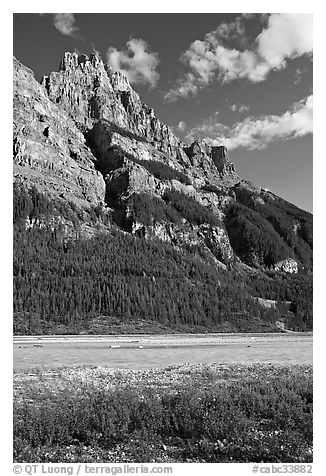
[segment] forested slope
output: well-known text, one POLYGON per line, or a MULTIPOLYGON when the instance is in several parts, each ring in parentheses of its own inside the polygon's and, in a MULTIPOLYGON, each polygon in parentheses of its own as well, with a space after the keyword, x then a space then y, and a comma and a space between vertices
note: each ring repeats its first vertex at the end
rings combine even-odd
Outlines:
MULTIPOLYGON (((274 277, 245 277, 235 270, 219 268, 211 255, 194 246, 178 249, 155 238, 149 240, 124 233, 110 225, 105 231, 99 229, 97 235, 86 239, 78 236, 81 222, 75 207, 52 202, 34 189, 27 191, 21 187, 15 189, 14 218, 14 304, 15 311, 14 328, 16 333, 51 333, 57 329, 69 333, 88 332, 92 327, 92 321, 101 316, 103 324, 101 332, 108 332, 111 318, 117 318, 122 322, 142 320, 153 321, 153 332, 157 323, 176 331, 269 331, 276 329, 275 322, 285 316, 289 324, 304 330, 311 328, 311 316, 307 305, 311 291, 309 280, 302 287, 302 280, 285 274, 281 277, 274 272, 274 277), (75 238, 67 240, 57 229, 51 229, 51 217, 64 215, 70 219, 75 229, 75 238), (261 296, 276 300, 291 300, 293 312, 289 313, 283 309, 267 310, 258 303, 254 296, 261 296)), ((89 224, 96 219, 104 223, 99 212, 95 210, 88 213, 89 224)))

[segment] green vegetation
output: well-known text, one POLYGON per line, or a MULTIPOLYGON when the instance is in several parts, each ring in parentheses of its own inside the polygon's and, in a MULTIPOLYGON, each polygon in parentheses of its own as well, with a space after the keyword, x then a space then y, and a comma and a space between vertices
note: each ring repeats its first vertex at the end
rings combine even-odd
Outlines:
POLYGON ((58 216, 70 222, 78 230, 82 222, 91 225, 96 225, 100 222, 108 226, 110 222, 110 216, 101 205, 93 206, 83 210, 77 207, 74 203, 59 199, 55 200, 50 200, 43 194, 39 192, 35 186, 32 187, 28 190, 18 182, 15 182, 13 186, 13 220, 15 229, 17 232, 25 228, 24 223, 27 218, 30 222, 34 219, 50 218, 58 216))
MULTIPOLYGON (((52 333, 60 328, 62 333, 94 332, 93 320, 101 316, 102 323, 107 319, 108 325, 102 324, 103 331, 110 332, 110 322, 119 320, 124 328, 139 328, 135 321, 153 321, 160 328, 183 331, 202 332, 208 330, 218 332, 259 332, 275 330, 275 322, 283 317, 287 323, 297 330, 312 330, 312 291, 311 276, 297 277, 275 274, 269 278, 262 274, 257 280, 241 275, 235 271, 217 268, 213 258, 198 247, 189 246, 180 250, 157 239, 147 240, 123 233, 111 226, 110 233, 100 234, 91 238, 76 238, 68 240, 56 229, 36 226, 26 229, 24 224, 27 217, 50 218, 56 213, 70 217, 77 231, 82 218, 98 224, 102 211, 95 208, 86 213, 65 202, 52 202, 34 189, 27 191, 18 187, 15 191, 14 220, 14 332, 18 334, 35 334, 52 333), (252 296, 258 296, 270 299, 291 301, 291 311, 280 309, 265 310, 252 296)), ((161 200, 148 201, 148 195, 139 195, 134 197, 138 213, 160 219, 165 216, 170 220, 178 220, 184 210, 179 204, 187 203, 194 204, 194 208, 189 207, 187 216, 196 222, 197 201, 179 202, 179 195, 171 194, 171 202, 182 210, 179 216, 175 208, 161 200), (159 207, 152 209, 153 204, 159 207)))
POLYGON ((255 275, 250 278, 250 284, 253 296, 262 297, 282 302, 290 302, 289 312, 286 318, 287 327, 296 331, 305 331, 312 330, 313 324, 313 286, 312 275, 289 275, 282 273, 269 272, 267 276, 262 273, 255 275))
POLYGON ((275 366, 258 364, 249 366, 190 366, 170 367, 166 369, 143 371, 99 369, 82 369, 61 370, 57 373, 40 371, 34 377, 19 373, 15 378, 14 421, 14 461, 19 462, 240 462, 264 462, 307 463, 312 461, 312 366, 275 366))
POLYGON ((133 216, 136 220, 142 222, 144 225, 149 226, 156 222, 181 223, 183 218, 193 225, 197 225, 208 224, 212 226, 217 226, 224 227, 223 222, 211 211, 204 206, 200 204, 192 197, 181 192, 173 190, 167 190, 163 196, 163 200, 147 193, 133 194, 128 203, 132 210, 133 216))
POLYGON ((128 204, 131 208, 134 219, 142 223, 146 226, 151 226, 157 222, 181 223, 182 218, 174 208, 166 204, 162 199, 145 193, 141 193, 139 194, 133 194, 128 204))
POLYGON ((150 319, 174 327, 185 325, 216 330, 226 328, 239 331, 254 330, 272 329, 271 320, 277 319, 277 314, 268 317, 265 324, 265 311, 250 296, 247 288, 235 273, 217 269, 212 260, 199 258, 197 250, 178 250, 157 240, 149 241, 120 233, 66 242, 56 238, 55 234, 35 228, 28 230, 16 232, 14 236, 14 304, 15 310, 14 329, 16 333, 44 333, 53 324, 63 324, 78 332, 85 326, 84 321, 99 315, 119 316, 122 321, 137 319, 150 319))
POLYGON ((227 206, 225 220, 225 224, 232 247, 240 258, 248 264, 256 266, 263 265, 269 267, 286 258, 293 257, 293 252, 269 222, 258 213, 239 203, 233 203, 227 206))
POLYGON ((188 220, 192 224, 200 225, 206 223, 207 223, 213 226, 217 226, 224 227, 222 221, 210 210, 206 207, 198 203, 195 199, 190 196, 178 191, 173 190, 169 190, 164 194, 163 198, 167 204, 171 206, 176 209, 178 213, 188 220))
MULTIPOLYGON (((265 228, 265 234, 271 234, 269 223, 279 236, 276 243, 280 248, 281 254, 288 253, 288 257, 292 255, 299 260, 306 270, 312 270, 313 224, 313 219, 311 214, 300 209, 294 205, 279 198, 267 193, 260 195, 250 192, 244 188, 239 187, 235 187, 234 190, 237 196, 237 200, 242 206, 236 210, 238 214, 242 214, 250 220, 253 216, 255 225, 259 222, 261 228, 265 228)), ((228 209, 231 215, 236 212, 232 206, 228 209)), ((276 254, 274 250, 272 253, 276 260, 276 254)), ((267 247, 270 247, 270 240, 268 240, 267 247)), ((229 223, 231 228, 233 223, 229 223)))
POLYGON ((55 210, 53 203, 47 199, 44 195, 38 192, 35 186, 30 189, 29 191, 15 182, 13 192, 13 220, 15 224, 17 224, 28 217, 32 218, 37 217, 43 214, 53 214, 55 210))

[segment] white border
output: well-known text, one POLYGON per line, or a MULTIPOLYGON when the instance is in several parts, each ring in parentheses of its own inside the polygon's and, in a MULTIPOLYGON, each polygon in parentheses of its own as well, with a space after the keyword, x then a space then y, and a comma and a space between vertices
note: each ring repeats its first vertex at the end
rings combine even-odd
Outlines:
MULTIPOLYGON (((2 392, 1 407, 2 411, 1 454, 0 458, 3 463, 2 474, 12 474, 12 424, 11 420, 12 396, 12 284, 12 193, 11 188, 12 178, 11 157, 12 145, 11 141, 12 131, 11 127, 12 107, 12 13, 46 13, 63 12, 88 13, 167 13, 214 12, 218 13, 249 12, 272 12, 314 13, 314 207, 314 237, 315 244, 314 263, 314 342, 315 408, 314 430, 315 450, 313 475, 325 474, 321 467, 324 459, 323 435, 326 418, 324 388, 325 375, 324 364, 325 358, 324 347, 325 325, 326 319, 323 312, 325 277, 325 248, 326 228, 324 224, 326 219, 325 157, 324 146, 326 124, 324 118, 326 106, 325 97, 325 82, 324 65, 326 61, 324 50, 326 46, 325 35, 325 9, 321 2, 313 1, 307 2, 299 1, 291 2, 287 0, 268 2, 251 1, 243 2, 230 0, 226 2, 207 1, 191 2, 187 0, 156 2, 152 1, 96 2, 96 10, 90 10, 89 3, 82 5, 80 1, 58 1, 51 3, 42 1, 12 1, 2 8, 1 49, 1 145, 1 222, 2 226, 1 243, 1 292, 3 341, 1 347, 2 392)), ((193 473, 198 470, 213 474, 251 474, 250 466, 242 465, 216 465, 188 465, 182 468, 182 473, 193 473)), ((179 464, 176 473, 180 473, 179 464)))

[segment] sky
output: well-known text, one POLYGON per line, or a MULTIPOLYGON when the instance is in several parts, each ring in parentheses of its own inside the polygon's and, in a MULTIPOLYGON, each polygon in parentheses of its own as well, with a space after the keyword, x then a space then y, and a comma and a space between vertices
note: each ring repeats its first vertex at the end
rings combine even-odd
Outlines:
POLYGON ((225 145, 232 161, 241 177, 270 190, 306 210, 312 211, 313 159, 312 118, 313 91, 312 34, 312 14, 282 13, 245 14, 241 13, 170 13, 149 14, 135 13, 44 14, 14 13, 13 52, 18 59, 33 70, 38 80, 57 69, 65 51, 75 51, 88 54, 95 51, 115 69, 124 72, 145 103, 154 108, 157 117, 168 125, 184 142, 189 143, 198 138, 212 145, 225 145))

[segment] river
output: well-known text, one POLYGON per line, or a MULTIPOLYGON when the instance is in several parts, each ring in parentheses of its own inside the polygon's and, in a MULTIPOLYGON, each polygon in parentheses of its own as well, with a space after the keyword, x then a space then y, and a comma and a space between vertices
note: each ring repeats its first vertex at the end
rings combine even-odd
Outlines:
POLYGON ((313 351, 313 338, 311 333, 286 333, 282 334, 206 334, 147 335, 95 336, 14 336, 14 370, 36 368, 55 368, 63 366, 107 366, 113 368, 125 368, 140 369, 157 368, 186 363, 224 363, 272 363, 276 364, 307 363, 312 363, 313 351))

